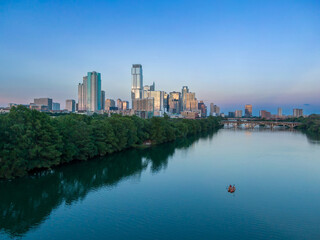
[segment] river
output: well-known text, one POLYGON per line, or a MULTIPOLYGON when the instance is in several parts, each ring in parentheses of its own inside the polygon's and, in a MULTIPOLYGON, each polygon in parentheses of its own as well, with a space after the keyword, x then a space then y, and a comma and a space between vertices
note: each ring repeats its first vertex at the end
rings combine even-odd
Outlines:
POLYGON ((133 149, 111 155, 107 157, 86 162, 77 162, 50 170, 34 173, 24 178, 0 182, 0 239, 69 239, 127 239, 289 239, 320 239, 320 173, 320 146, 319 141, 297 131, 268 130, 222 129, 217 132, 204 136, 182 139, 175 142, 144 149, 133 149), (225 188, 230 184, 235 184, 237 191, 231 195, 225 188))

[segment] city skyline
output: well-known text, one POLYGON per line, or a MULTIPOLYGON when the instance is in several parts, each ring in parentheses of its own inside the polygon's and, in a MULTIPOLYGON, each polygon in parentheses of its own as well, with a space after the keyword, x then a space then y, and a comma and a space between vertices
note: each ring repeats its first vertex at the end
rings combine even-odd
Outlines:
POLYGON ((106 98, 130 100, 131 73, 129 67, 133 63, 141 63, 144 67, 144 80, 148 83, 157 82, 157 89, 168 91, 181 91, 181 86, 189 86, 208 107, 211 102, 217 103, 225 113, 243 108, 244 104, 253 104, 253 115, 258 115, 261 109, 275 113, 280 106, 285 114, 292 114, 292 108, 303 108, 306 114, 320 113, 320 57, 317 53, 320 49, 320 3, 316 1, 299 2, 287 1, 269 1, 262 4, 251 1, 232 1, 225 3, 215 1, 198 3, 194 1, 181 1, 152 3, 138 1, 133 4, 129 1, 97 3, 81 1, 75 9, 67 3, 60 4, 41 1, 27 3, 18 1, 1 1, 0 6, 3 20, 0 24, 0 29, 7 37, 0 39, 1 84, 0 95, 0 106, 6 107, 9 102, 22 103, 31 103, 35 97, 49 97, 60 103, 63 109, 66 99, 77 99, 77 93, 74 89, 74 85, 81 81, 84 72, 97 71, 103 76, 101 89, 105 90, 106 98), (98 13, 90 18, 81 19, 82 13, 88 13, 94 9, 98 13), (140 13, 137 17, 131 10, 137 4, 140 8, 140 13), (99 32, 99 38, 88 38, 95 32, 99 32))

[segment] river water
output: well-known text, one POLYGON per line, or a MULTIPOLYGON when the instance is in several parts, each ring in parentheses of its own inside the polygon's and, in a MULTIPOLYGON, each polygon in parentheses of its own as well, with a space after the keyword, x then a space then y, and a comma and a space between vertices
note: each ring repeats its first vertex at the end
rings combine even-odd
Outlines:
POLYGON ((0 239, 87 239, 207 239, 320 239, 320 143, 300 132, 273 130, 244 130, 222 129, 217 132, 204 136, 184 139, 146 149, 134 149, 111 155, 106 158, 66 165, 50 171, 43 171, 21 179, 0 182, 0 239), (234 194, 227 193, 227 184, 235 184, 237 189, 234 194))

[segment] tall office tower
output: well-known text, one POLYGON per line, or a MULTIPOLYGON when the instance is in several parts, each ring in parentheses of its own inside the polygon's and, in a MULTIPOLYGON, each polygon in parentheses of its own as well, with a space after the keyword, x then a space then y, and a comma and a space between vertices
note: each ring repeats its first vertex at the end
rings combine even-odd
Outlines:
POLYGON ((282 108, 278 108, 278 117, 282 117, 283 113, 282 115, 282 108))
POLYGON ((216 115, 220 115, 220 107, 216 105, 214 105, 214 112, 216 115))
POLYGON ((47 106, 49 111, 53 110, 52 109, 53 104, 52 104, 53 102, 51 98, 36 98, 38 99, 34 99, 34 104, 38 105, 42 105, 47 106))
POLYGON ((245 107, 245 117, 252 117, 252 105, 250 104, 246 104, 245 107))
POLYGON ((213 116, 214 110, 214 103, 210 103, 210 116, 213 116))
POLYGON ((110 110, 110 108, 114 108, 115 106, 115 101, 112 99, 106 99, 105 104, 105 110, 110 110))
POLYGON ((60 110, 60 103, 54 103, 53 101, 53 109, 51 110, 58 111, 60 110))
POLYGON ((140 64, 133 64, 131 70, 132 78, 131 97, 132 101, 135 99, 142 99, 143 97, 143 76, 142 65, 140 64))
POLYGON ((78 111, 85 111, 88 109, 86 108, 87 102, 87 76, 84 76, 83 79, 83 83, 79 83, 78 88, 78 111))
POLYGON ((76 106, 74 105, 76 105, 75 100, 71 99, 67 99, 69 100, 66 100, 66 109, 70 112, 75 112, 75 110, 76 106))
POLYGON ((187 93, 184 93, 185 102, 184 111, 197 111, 198 109, 198 101, 195 96, 195 93, 189 92, 185 92, 187 93))
POLYGON ((123 110, 123 103, 121 99, 117 99, 117 104, 118 110, 123 110))
POLYGON ((303 109, 293 109, 293 117, 302 117, 303 115, 303 109))
POLYGON ((123 110, 128 110, 129 108, 129 102, 127 101, 122 101, 122 106, 123 110))
POLYGON ((181 106, 181 93, 179 92, 170 92, 169 97, 169 112, 172 113, 180 114, 181 106))
POLYGON ((87 77, 86 101, 86 110, 89 111, 95 112, 96 111, 101 110, 101 74, 94 71, 92 72, 88 72, 87 77))
POLYGON ((165 112, 169 111, 169 94, 165 92, 164 93, 164 110, 165 112))
POLYGON ((237 118, 241 118, 242 116, 242 110, 236 110, 235 113, 235 117, 237 118))
POLYGON ((186 96, 187 98, 186 94, 190 92, 189 91, 188 86, 183 86, 182 89, 182 111, 185 111, 186 109, 186 105, 187 103, 186 96))
POLYGON ((201 113, 201 117, 207 117, 207 106, 203 103, 205 102, 201 101, 198 103, 198 111, 199 109, 201 113))
POLYGON ((105 91, 101 91, 101 110, 105 110, 105 91))

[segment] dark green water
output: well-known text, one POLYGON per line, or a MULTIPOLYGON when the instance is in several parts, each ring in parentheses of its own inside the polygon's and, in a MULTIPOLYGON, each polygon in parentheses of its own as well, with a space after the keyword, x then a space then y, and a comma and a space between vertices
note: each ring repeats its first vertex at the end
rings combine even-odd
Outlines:
POLYGON ((38 173, 26 178, 0 182, 0 239, 127 239, 320 239, 320 143, 299 132, 280 131, 236 130, 223 129, 216 133, 198 138, 191 138, 143 150, 131 150, 101 159, 64 166, 54 170, 38 173), (237 184, 236 194, 229 194, 226 190, 227 184, 237 184))

